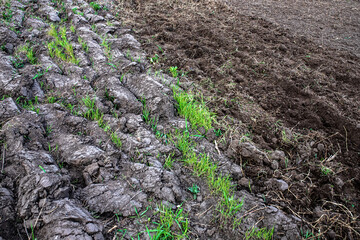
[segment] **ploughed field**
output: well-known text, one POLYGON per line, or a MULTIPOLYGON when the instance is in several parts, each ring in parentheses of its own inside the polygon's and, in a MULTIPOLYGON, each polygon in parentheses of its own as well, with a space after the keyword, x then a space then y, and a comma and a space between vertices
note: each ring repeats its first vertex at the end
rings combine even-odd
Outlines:
POLYGON ((1 0, 0 13, 0 239, 297 239, 360 239, 360 183, 360 36, 359 2, 353 1, 204 1, 150 0, 146 1, 22 0, 17 1, 1 0))

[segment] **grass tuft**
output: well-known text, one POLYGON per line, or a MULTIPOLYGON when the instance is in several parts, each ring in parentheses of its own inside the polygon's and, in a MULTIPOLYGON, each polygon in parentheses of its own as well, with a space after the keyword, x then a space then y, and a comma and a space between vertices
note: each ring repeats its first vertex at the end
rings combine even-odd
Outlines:
POLYGON ((95 11, 96 12, 102 9, 103 7, 99 4, 95 2, 90 2, 90 4, 89 4, 95 11))
POLYGON ((110 61, 112 60, 111 47, 111 43, 107 40, 107 36, 105 34, 102 38, 102 42, 103 43, 99 44, 105 48, 105 54, 109 60, 110 61))
POLYGON ((86 98, 82 98, 82 100, 85 106, 88 108, 86 112, 83 114, 85 118, 92 120, 96 120, 101 122, 102 124, 103 115, 100 111, 95 105, 95 99, 92 99, 88 96, 84 97, 86 98))
POLYGON ((120 138, 119 138, 115 132, 114 132, 112 133, 111 134, 111 139, 114 144, 119 148, 123 147, 122 146, 122 143, 120 138))
POLYGON ((165 160, 164 167, 165 168, 169 170, 172 168, 173 162, 176 160, 173 158, 174 154, 172 153, 173 154, 169 154, 165 160))
POLYGON ((162 204, 159 207, 159 218, 160 222, 158 223, 153 222, 159 226, 155 229, 151 230, 147 229, 147 232, 151 240, 180 239, 188 239, 188 234, 189 222, 187 216, 183 213, 183 208, 179 207, 177 209, 175 212, 170 208, 162 204))
POLYGON ((54 24, 51 24, 49 32, 48 30, 48 35, 54 38, 55 39, 47 44, 47 45, 49 52, 49 53, 52 58, 56 57, 61 60, 67 62, 69 62, 75 64, 79 64, 79 60, 77 59, 76 58, 74 52, 73 47, 69 41, 68 42, 66 31, 66 27, 61 27, 57 28, 54 24))
POLYGON ((32 48, 28 48, 28 50, 26 54, 26 55, 28 59, 31 64, 36 64, 37 62, 37 58, 35 57, 35 53, 33 52, 33 48, 31 47, 32 48))
POLYGON ((173 98, 177 101, 178 105, 177 106, 179 114, 189 120, 193 128, 195 129, 199 127, 203 127, 207 130, 212 129, 212 122, 214 121, 215 117, 214 113, 211 113, 204 103, 196 101, 194 95, 191 93, 187 93, 179 90, 174 87, 173 90, 173 98))
POLYGON ((5 6, 5 10, 1 13, 2 17, 6 22, 10 22, 12 18, 14 13, 12 9, 11 8, 11 2, 10 0, 4 1, 6 0, 2 0, 1 4, 5 6))
MULTIPOLYGON (((83 104, 87 107, 87 111, 83 114, 84 117, 90 120, 94 120, 98 122, 99 127, 100 127, 106 132, 107 132, 112 129, 111 128, 109 124, 104 122, 104 114, 96 107, 95 103, 95 99, 91 99, 88 95, 86 97, 82 99, 83 104)), ((110 136, 111 140, 118 148, 122 148, 122 144, 121 140, 115 132, 116 131, 109 131, 111 132, 110 136)))
POLYGON ((78 39, 78 41, 81 45, 83 50, 84 50, 87 54, 89 50, 88 47, 87 43, 79 36, 78 39))
POLYGON ((265 227, 260 229, 256 227, 252 227, 252 228, 246 231, 245 235, 245 239, 247 240, 251 239, 260 240, 269 240, 273 239, 274 227, 270 229, 268 229, 265 227))
POLYGON ((38 97, 36 96, 34 100, 34 104, 32 100, 26 100, 25 97, 24 97, 21 96, 16 99, 16 103, 20 105, 23 108, 32 111, 37 112, 35 113, 39 114, 40 109, 37 107, 34 106, 38 104, 38 97))
POLYGON ((29 62, 34 65, 35 64, 37 63, 37 59, 33 50, 33 47, 30 47, 28 43, 18 48, 18 52, 26 53, 25 54, 29 62))
POLYGON ((186 129, 182 132, 178 130, 171 136, 174 143, 177 148, 182 152, 183 156, 183 162, 188 166, 192 168, 193 172, 196 176, 206 178, 208 186, 214 193, 220 197, 220 201, 216 209, 219 213, 219 219, 223 226, 232 221, 234 226, 235 224, 241 221, 235 217, 238 212, 240 212, 244 203, 243 199, 238 199, 234 196, 233 192, 233 188, 231 183, 231 179, 228 175, 224 176, 217 172, 218 166, 211 161, 210 157, 206 154, 196 154, 194 150, 195 142, 191 140, 189 132, 187 126, 186 129))

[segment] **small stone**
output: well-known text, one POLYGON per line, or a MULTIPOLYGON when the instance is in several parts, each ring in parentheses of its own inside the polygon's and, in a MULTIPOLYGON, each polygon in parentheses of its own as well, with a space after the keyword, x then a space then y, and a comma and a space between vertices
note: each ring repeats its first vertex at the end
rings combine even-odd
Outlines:
POLYGON ((167 201, 163 200, 162 202, 162 206, 163 205, 174 210, 176 210, 177 207, 175 207, 177 206, 167 201))
POLYGON ((323 151, 325 147, 324 144, 320 143, 317 145, 317 149, 320 151, 323 151))
POLYGON ((324 213, 323 209, 319 206, 316 206, 313 211, 316 217, 319 218, 324 214, 324 213))
POLYGON ((272 206, 268 206, 265 210, 265 212, 270 213, 268 214, 273 213, 277 213, 279 211, 276 207, 272 206))
POLYGON ((208 205, 206 201, 205 201, 201 203, 200 206, 200 210, 203 211, 207 209, 208 207, 208 205))
POLYGON ((269 180, 265 182, 265 184, 268 188, 269 189, 277 189, 281 191, 283 191, 287 190, 289 186, 288 185, 286 182, 280 179, 276 179, 272 178, 274 179, 269 179, 269 180))
POLYGON ((85 168, 85 169, 91 176, 95 176, 98 172, 99 171, 99 167, 98 163, 94 163, 90 165, 85 168))
POLYGON ((54 198, 57 199, 64 198, 68 198, 70 194, 71 190, 70 187, 65 186, 65 187, 57 189, 54 193, 54 198))
POLYGON ((281 180, 277 180, 278 184, 278 186, 279 190, 283 191, 287 190, 289 186, 288 185, 285 181, 281 180))
POLYGON ((142 141, 143 144, 144 142, 145 146, 149 146, 151 143, 151 139, 149 138, 143 138, 142 141))
POLYGON ((287 47, 284 45, 282 44, 279 46, 279 50, 285 52, 287 51, 287 47))
POLYGON ((39 207, 41 208, 45 206, 47 200, 45 199, 41 199, 39 202, 39 207))
POLYGON ((335 239, 336 237, 336 233, 332 230, 330 230, 330 232, 329 230, 327 234, 328 238, 329 239, 335 239))
POLYGON ((134 186, 139 186, 140 185, 140 181, 138 179, 134 178, 130 178, 130 182, 134 185, 132 186, 136 185, 134 186))
POLYGON ((217 229, 213 228, 211 229, 206 232, 208 236, 212 236, 215 232, 216 230, 217 229))
POLYGON ((281 177, 281 172, 277 170, 275 170, 273 174, 274 177, 277 178, 281 177))
POLYGON ((41 177, 40 184, 43 188, 48 188, 53 185, 52 184, 52 183, 50 179, 46 176, 42 178, 41 177))
POLYGON ((238 179, 243 176, 242 169, 240 166, 234 163, 235 164, 232 164, 231 168, 231 172, 234 178, 237 179, 238 179))
POLYGON ((287 162, 289 162, 287 159, 287 161, 284 159, 280 160, 280 163, 279 164, 282 169, 283 169, 287 168, 289 163, 287 162))
POLYGON ((9 43, 6 43, 5 48, 7 53, 12 54, 14 49, 14 48, 13 44, 9 43))
POLYGON ((273 162, 272 160, 271 167, 274 171, 275 170, 279 168, 279 164, 275 159, 273 162))
POLYGON ((173 203, 175 202, 175 198, 173 192, 170 188, 166 187, 163 187, 161 190, 162 195, 164 199, 167 199, 167 201, 173 203))
POLYGON ((161 162, 157 161, 159 160, 153 159, 149 159, 148 162, 150 165, 151 166, 159 168, 162 168, 162 166, 161 162))
POLYGON ((241 154, 243 157, 250 157, 252 154, 252 152, 247 149, 242 149, 241 154))
POLYGON ((144 169, 145 167, 145 165, 140 163, 134 163, 131 167, 133 171, 140 171, 144 169))
POLYGON ((99 230, 98 226, 92 223, 88 223, 87 225, 86 223, 86 231, 87 233, 92 234, 99 232, 99 230))
POLYGON ((295 177, 295 180, 299 181, 303 179, 302 174, 295 174, 294 179, 295 177))
POLYGON ((195 226, 194 229, 201 235, 203 235, 205 233, 206 229, 207 228, 198 227, 200 226, 195 226))
POLYGON ((341 178, 339 178, 339 177, 335 179, 335 183, 337 187, 342 188, 344 185, 344 183, 341 178))
POLYGON ((239 180, 239 185, 244 187, 248 187, 249 183, 249 179, 248 179, 244 177, 239 180))

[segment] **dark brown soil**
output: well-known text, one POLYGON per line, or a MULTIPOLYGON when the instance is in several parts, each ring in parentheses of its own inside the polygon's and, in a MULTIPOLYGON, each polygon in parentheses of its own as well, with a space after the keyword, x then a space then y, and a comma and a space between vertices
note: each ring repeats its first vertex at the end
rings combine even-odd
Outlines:
MULTIPOLYGON (((342 3, 343 9, 348 9, 344 17, 330 21, 315 21, 314 27, 304 27, 307 23, 322 17, 313 9, 321 4, 321 8, 316 11, 333 16, 337 13, 327 9, 334 9, 333 2, 314 1, 311 6, 274 3, 267 3, 266 11, 278 16, 280 25, 288 25, 290 29, 304 29, 304 35, 314 38, 315 42, 305 37, 294 36, 291 31, 270 22, 265 12, 253 12, 252 16, 248 16, 249 12, 244 12, 245 7, 239 7, 238 11, 232 10, 223 4, 210 1, 176 1, 153 0, 148 1, 120 4, 121 14, 124 24, 132 26, 147 53, 149 58, 159 55, 159 63, 154 65, 157 69, 167 69, 171 66, 176 66, 187 73, 188 78, 197 83, 212 110, 217 114, 218 119, 234 119, 230 121, 226 120, 227 125, 240 128, 240 133, 246 133, 266 151, 283 150, 286 154, 287 163, 276 171, 268 166, 255 164, 249 160, 240 156, 233 161, 242 162, 246 178, 252 179, 252 192, 266 197, 266 201, 277 205, 284 210, 294 214, 313 227, 314 236, 320 231, 323 238, 350 239, 360 238, 360 226, 357 218, 360 211, 360 170, 359 166, 360 150, 360 59, 352 53, 358 53, 359 45, 357 29, 359 22, 358 12, 352 15, 359 4, 355 2, 342 3), (289 191, 281 193, 267 189, 265 183, 268 179, 281 176, 289 182, 289 191), (354 31, 352 36, 345 41, 334 41, 329 38, 343 32, 332 33, 334 21, 345 27, 344 32, 354 31), (306 16, 297 21, 286 21, 291 17, 281 18, 278 13, 286 4, 288 13, 299 11, 295 16, 306 16), (284 134, 283 127, 291 129, 292 135, 298 134, 294 141, 287 141, 284 134), (320 39, 326 39, 327 45, 341 47, 341 51, 319 45, 320 39), (333 170, 333 174, 324 174, 321 168, 324 164, 333 170), (321 33, 315 31, 316 27, 324 29, 321 33), (350 21, 341 21, 347 16, 350 21)), ((252 9, 258 6, 253 4, 252 9)))
POLYGON ((260 17, 287 29, 296 35, 303 36, 315 41, 321 46, 328 46, 344 50, 345 51, 350 51, 360 57, 360 2, 355 0, 348 1, 326 0, 303 1, 295 0, 280 1, 272 0, 259 0, 255 1, 235 0, 228 0, 229 4, 237 8, 241 13, 252 16, 260 17))

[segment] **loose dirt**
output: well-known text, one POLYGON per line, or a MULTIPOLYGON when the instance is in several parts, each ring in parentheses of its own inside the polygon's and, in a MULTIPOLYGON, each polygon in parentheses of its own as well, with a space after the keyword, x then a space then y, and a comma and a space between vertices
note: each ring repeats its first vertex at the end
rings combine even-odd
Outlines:
POLYGON ((317 43, 319 47, 326 46, 339 49, 360 56, 360 26, 359 22, 360 12, 360 5, 359 1, 316 0, 314 1, 300 1, 296 0, 278 1, 264 1, 260 0, 254 1, 228 0, 229 5, 239 10, 242 14, 265 19, 282 27, 289 30, 292 33, 298 36, 303 36, 317 43))
POLYGON ((175 65, 187 73, 188 78, 194 81, 211 108, 228 128, 223 128, 224 131, 231 129, 226 137, 235 140, 248 135, 264 152, 279 150, 286 154, 279 159, 280 166, 260 162, 239 151, 237 155, 230 156, 235 161, 243 164, 245 177, 252 180, 251 190, 255 193, 264 195, 269 202, 279 205, 286 211, 297 215, 330 238, 342 239, 360 236, 356 214, 360 211, 359 199, 360 117, 360 62, 358 56, 358 36, 359 20, 357 8, 358 2, 342 2, 322 1, 285 3, 281 2, 256 2, 229 1, 230 6, 210 1, 186 1, 181 3, 173 1, 142 1, 130 6, 120 4, 133 18, 125 14, 123 21, 127 24, 131 24, 147 53, 149 58, 160 55, 159 63, 154 68, 165 69, 175 65), (279 193, 270 189, 268 179, 281 177, 290 184, 289 191, 279 193), (346 9, 338 19, 334 17, 340 9, 346 9), (324 14, 328 14, 331 21, 321 18, 324 14), (341 34, 342 40, 332 39, 341 34), (327 168, 332 169, 333 173, 326 173, 327 168), (285 9, 285 14, 278 13, 285 9), (319 34, 318 28, 324 29, 319 34))

